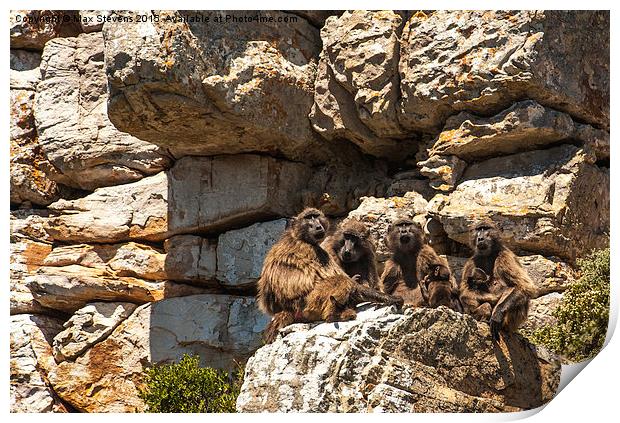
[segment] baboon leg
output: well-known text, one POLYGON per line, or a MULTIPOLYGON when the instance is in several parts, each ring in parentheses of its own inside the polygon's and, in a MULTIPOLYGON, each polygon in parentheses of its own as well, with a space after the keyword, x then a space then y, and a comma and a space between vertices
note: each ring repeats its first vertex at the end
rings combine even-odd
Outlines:
POLYGON ((276 338, 278 334, 280 329, 285 327, 296 322, 293 313, 284 311, 275 314, 263 333, 263 337, 264 341, 268 344, 273 342, 276 338))
POLYGON ((344 321, 354 320, 357 316, 357 313, 352 309, 346 309, 341 312, 332 314, 327 321, 329 322, 344 321))
POLYGON ((352 295, 352 299, 357 303, 368 301, 377 303, 401 306, 403 305, 403 298, 383 293, 367 286, 363 285, 357 285, 355 291, 355 295, 352 295))
POLYGON ((501 329, 512 331, 516 330, 527 317, 527 313, 529 308, 529 299, 527 295, 513 287, 504 293, 496 305, 490 318, 491 333, 494 340, 499 341, 499 333, 501 329))

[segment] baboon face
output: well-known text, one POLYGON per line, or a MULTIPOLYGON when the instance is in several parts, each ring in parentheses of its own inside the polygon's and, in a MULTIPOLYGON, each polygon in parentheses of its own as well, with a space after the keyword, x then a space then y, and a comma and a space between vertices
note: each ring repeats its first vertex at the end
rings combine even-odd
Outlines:
POLYGON ((394 250, 408 251, 419 248, 422 240, 420 230, 416 224, 410 219, 398 219, 393 224, 389 230, 388 235, 388 245, 394 250))
POLYGON ((336 246, 336 252, 340 260, 344 263, 349 263, 356 262, 363 258, 365 254, 367 239, 368 235, 368 231, 364 224, 360 222, 351 221, 344 225, 341 236, 338 240, 338 244, 336 246))
POLYGON ((473 248, 480 254, 486 255, 496 250, 496 247, 500 239, 498 229, 492 221, 486 219, 474 225, 471 235, 471 240, 473 248))
POLYGON ((328 227, 328 222, 323 213, 316 209, 306 209, 296 217, 293 225, 298 237, 309 243, 318 245, 325 237, 328 227))

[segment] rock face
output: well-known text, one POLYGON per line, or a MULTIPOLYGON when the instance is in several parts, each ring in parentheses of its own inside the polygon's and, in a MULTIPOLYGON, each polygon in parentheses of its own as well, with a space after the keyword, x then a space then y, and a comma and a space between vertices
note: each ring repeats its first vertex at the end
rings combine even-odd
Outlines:
MULTIPOLYGON (((104 27, 106 70, 110 87, 109 116, 116 127, 137 137, 168 148, 174 156, 228 154, 248 152, 280 152, 293 159, 308 158, 308 154, 319 157, 322 145, 306 118, 312 104, 314 79, 320 46, 319 31, 302 19, 292 22, 283 21, 290 15, 282 12, 260 12, 269 22, 258 25, 234 24, 230 21, 256 15, 257 11, 187 11, 182 15, 178 12, 160 13, 159 23, 147 22, 104 27), (180 18, 198 16, 210 19, 208 23, 200 22, 180 23, 180 18), (218 18, 226 19, 227 14, 231 18, 224 23, 216 22, 218 18)), ((121 15, 135 20, 135 12, 121 15)))
POLYGON ((491 339, 488 325, 477 322, 472 318, 441 307, 437 309, 407 309, 402 315, 391 308, 370 309, 360 313, 355 321, 330 324, 288 326, 274 343, 259 349, 247 364, 243 387, 237 401, 237 411, 244 412, 485 412, 518 411, 537 407, 552 399, 559 384, 560 363, 534 347, 518 335, 508 335, 495 345, 491 339))
POLYGON ((117 185, 138 180, 145 176, 156 173, 169 166, 170 158, 164 150, 117 130, 107 117, 107 83, 104 70, 103 39, 101 33, 91 33, 72 38, 55 39, 46 44, 42 57, 41 68, 42 79, 37 88, 35 114, 41 148, 46 156, 62 174, 56 179, 66 185, 88 190, 103 186, 117 185))
MULTIPOLYGON (((253 299, 223 295, 198 295, 166 300, 139 307, 104 339, 95 344, 74 361, 62 361, 49 376, 53 389, 64 399, 79 411, 96 412, 122 412, 143 411, 144 405, 137 395, 144 366, 156 363, 179 361, 185 352, 199 354, 204 362, 211 366, 228 368, 233 365, 233 359, 244 360, 260 345, 260 334, 268 321, 256 307, 253 299), (97 395, 83 395, 92 391, 97 395)), ((76 331, 71 336, 75 338, 88 336, 89 328, 83 325, 81 329, 72 324, 67 330, 76 331)), ((63 332, 55 338, 61 342, 67 332, 63 332)))
POLYGON ((397 109, 400 90, 397 69, 399 58, 399 35, 403 22, 399 15, 390 11, 347 11, 342 16, 329 18, 321 31, 323 49, 316 79, 314 103, 310 116, 314 129, 328 139, 346 138, 358 145, 365 153, 387 157, 402 154, 406 133, 399 124, 397 118, 397 109))
POLYGON ((555 11, 526 11, 514 12, 492 11, 436 11, 428 15, 416 14, 407 22, 402 33, 399 68, 402 96, 399 123, 407 129, 431 132, 440 129, 448 115, 463 111, 485 114, 506 109, 510 104, 523 98, 530 98, 541 104, 569 114, 585 122, 605 128, 609 128, 609 53, 608 12, 587 13, 555 11), (601 46, 593 50, 592 45, 601 46))
POLYGON ((570 145, 562 145, 551 149, 527 152, 488 160, 469 166, 453 193, 434 204, 430 213, 441 221, 448 236, 466 245, 468 238, 468 229, 475 219, 488 215, 500 226, 506 243, 512 248, 559 256, 570 260, 592 248, 601 248, 607 244, 606 232, 609 227, 609 171, 593 164, 593 158, 582 150, 570 145), (591 198, 590 202, 584 202, 584 198, 591 198))
MULTIPOLYGON (((532 303, 524 334, 550 323, 565 288, 575 280, 575 259, 609 243, 610 126, 609 121, 609 11, 24 11, 10 11, 10 206, 11 411, 145 411, 139 396, 145 366, 179 360, 185 352, 198 354, 204 367, 230 368, 234 360, 242 364, 262 345, 260 335, 269 319, 255 305, 256 284, 266 255, 294 217, 307 206, 322 209, 335 230, 339 222, 356 219, 366 223, 376 247, 379 273, 388 254, 385 239, 390 224, 399 217, 411 217, 436 252, 446 256, 457 279, 469 254, 467 229, 478 217, 492 217, 540 291, 532 303)), ((332 325, 299 325, 286 328, 286 336, 252 358, 239 408, 254 411, 507 411, 534 407, 552 398, 557 380, 557 364, 541 358, 518 336, 507 337, 493 348, 486 325, 444 310, 395 310, 362 311, 357 321, 332 325)))
POLYGON ((66 412, 67 408, 58 398, 48 383, 48 375, 54 369, 56 364, 52 356, 51 342, 53 338, 62 328, 62 322, 58 319, 42 316, 26 314, 10 317, 10 350, 11 354, 10 367, 11 380, 10 389, 10 407, 12 412, 66 412))
POLYGON ((40 53, 21 50, 10 50, 10 170, 11 192, 10 199, 11 203, 18 204, 26 201, 40 205, 48 205, 59 197, 59 188, 55 181, 51 180, 47 173, 55 171, 42 153, 38 140, 34 117, 36 88, 41 78, 40 67, 41 57, 40 53))
POLYGON ((599 160, 609 157, 609 132, 575 122, 569 114, 561 112, 542 106, 534 101, 529 100, 516 103, 508 109, 490 118, 477 117, 467 112, 463 112, 449 118, 443 130, 432 147, 430 155, 455 155, 467 161, 494 156, 544 148, 560 141, 569 140, 580 143, 593 151, 599 160))
POLYGON ((217 277, 224 285, 241 286, 252 283, 260 277, 264 259, 270 249, 279 239, 286 228, 287 223, 285 219, 280 219, 275 221, 254 224, 246 228, 227 232, 221 235, 218 240, 217 257, 218 270, 217 277))

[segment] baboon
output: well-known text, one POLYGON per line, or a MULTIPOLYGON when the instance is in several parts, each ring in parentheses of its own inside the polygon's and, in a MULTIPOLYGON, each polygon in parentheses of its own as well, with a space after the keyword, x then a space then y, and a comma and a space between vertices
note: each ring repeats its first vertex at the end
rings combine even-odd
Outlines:
POLYGON ((383 292, 403 298, 405 304, 410 304, 416 306, 425 306, 426 302, 421 292, 420 283, 432 270, 433 265, 443 265, 449 272, 449 267, 446 260, 438 256, 431 247, 423 243, 421 231, 411 219, 406 218, 397 220, 389 227, 386 243, 392 254, 386 262, 380 283, 383 292))
POLYGON ((376 261, 375 248, 370 236, 370 232, 364 223, 354 220, 350 220, 342 225, 335 233, 323 241, 322 245, 348 275, 360 283, 365 284, 378 290, 379 280, 376 268, 376 261))
POLYGON ((280 329, 294 323, 307 323, 321 321, 331 322, 352 320, 356 318, 355 306, 363 302, 372 302, 392 305, 403 306, 402 298, 385 294, 367 286, 358 283, 346 275, 336 275, 317 282, 311 292, 307 295, 304 308, 298 312, 278 312, 266 329, 264 336, 265 342, 270 343, 275 339, 280 329))
POLYGON ((516 256, 510 249, 503 245, 498 228, 490 219, 483 219, 471 228, 471 244, 474 254, 465 264, 459 288, 461 302, 465 312, 480 320, 488 320, 490 325, 491 333, 494 340, 498 341, 502 329, 513 333, 524 321, 527 317, 530 298, 536 297, 537 289, 519 262, 516 256))
POLYGON ((458 296, 458 288, 450 272, 449 268, 441 264, 431 265, 431 272, 421 281, 420 286, 422 295, 427 305, 433 308, 443 305, 455 311, 462 312, 462 308, 458 296))
MULTIPOLYGON (((258 283, 257 296, 259 307, 262 311, 274 317, 265 332, 265 337, 269 343, 277 335, 278 329, 296 321, 303 321, 303 313, 306 307, 308 297, 318 283, 323 289, 329 281, 334 282, 334 277, 354 283, 323 248, 319 244, 324 239, 328 226, 328 222, 323 213, 316 209, 310 208, 303 211, 293 219, 292 223, 279 240, 271 249, 266 256, 258 283)), ((333 296, 338 300, 338 295, 333 296)))

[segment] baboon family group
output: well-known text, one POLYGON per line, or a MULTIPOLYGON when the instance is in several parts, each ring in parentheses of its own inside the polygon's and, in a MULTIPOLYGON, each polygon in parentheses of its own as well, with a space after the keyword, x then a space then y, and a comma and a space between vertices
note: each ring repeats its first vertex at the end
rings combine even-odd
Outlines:
POLYGON ((439 256, 430 245, 425 244, 419 226, 409 218, 398 219, 389 226, 386 242, 391 254, 380 277, 377 272, 375 249, 368 229, 362 222, 351 220, 340 226, 333 235, 327 237, 328 221, 322 212, 313 208, 307 208, 294 218, 290 226, 266 256, 258 286, 257 298, 261 310, 273 316, 264 333, 265 341, 269 343, 274 341, 280 329, 293 323, 324 321, 330 322, 351 320, 356 317, 355 306, 363 301, 400 306, 405 304, 417 307, 437 307, 442 305, 489 323, 493 339, 498 342, 501 331, 515 331, 527 317, 530 299, 539 295, 536 288, 514 253, 503 244, 497 227, 490 219, 484 219, 471 226, 471 246, 474 254, 464 265, 461 280, 457 283, 446 259, 439 256))

